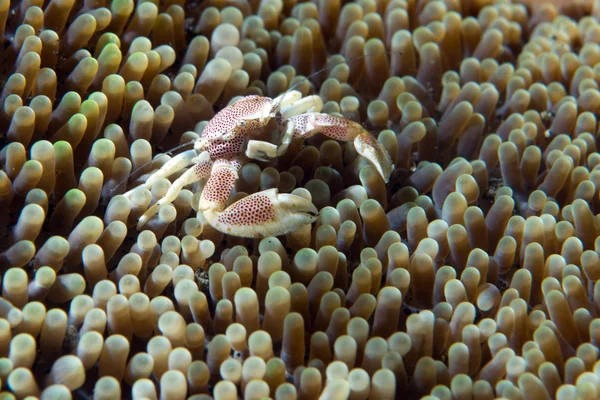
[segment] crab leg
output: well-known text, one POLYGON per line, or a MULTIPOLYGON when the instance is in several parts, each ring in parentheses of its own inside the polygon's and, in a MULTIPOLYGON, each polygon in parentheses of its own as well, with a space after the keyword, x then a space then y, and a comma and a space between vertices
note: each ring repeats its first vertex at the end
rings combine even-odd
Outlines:
POLYGON ((206 152, 199 155, 196 150, 188 150, 177 155, 169 160, 159 169, 155 172, 141 185, 125 193, 125 197, 130 197, 135 190, 141 187, 151 189, 152 186, 158 179, 165 178, 188 166, 208 159, 210 155, 206 152))
POLYGON ((315 221, 318 215, 318 211, 312 202, 295 195, 278 193, 277 189, 271 189, 252 194, 237 201, 226 208, 227 202, 237 179, 240 166, 236 161, 218 160, 213 166, 210 178, 204 188, 200 199, 199 208, 207 222, 221 232, 235 236, 252 238, 283 235, 315 221))
POLYGON ((138 230, 146 224, 152 217, 158 213, 160 207, 165 204, 169 204, 173 202, 183 188, 188 185, 208 177, 211 174, 212 160, 204 160, 197 163, 191 168, 189 169, 172 183, 164 197, 163 197, 154 204, 139 218, 137 226, 138 230))
POLYGON ((385 181, 387 183, 394 168, 390 156, 382 145, 367 131, 359 124, 346 118, 320 113, 308 113, 291 117, 288 121, 288 130, 293 132, 292 139, 306 139, 318 133, 321 133, 335 140, 346 141, 353 141, 355 147, 359 155, 364 157, 373 164, 385 181))

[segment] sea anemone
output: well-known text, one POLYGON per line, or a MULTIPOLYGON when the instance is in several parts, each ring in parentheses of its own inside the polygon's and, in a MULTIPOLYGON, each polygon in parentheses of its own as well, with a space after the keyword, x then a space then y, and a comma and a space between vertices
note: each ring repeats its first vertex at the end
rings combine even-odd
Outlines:
POLYGON ((536 2, 434 0, 202 1, 25 1, 13 4, 0 0, 1 126, 0 177, 0 268, 2 275, 0 306, 0 398, 9 399, 131 398, 136 399, 467 399, 520 398, 595 399, 600 397, 600 226, 596 211, 600 210, 600 158, 597 147, 600 71, 600 9, 594 1, 536 2), (204 181, 187 186, 138 232, 136 220, 165 194, 182 171, 125 195, 200 136, 215 113, 247 95, 277 96, 290 89, 322 97, 324 112, 358 122, 386 149, 395 167, 389 184, 350 144, 319 136, 291 143, 285 154, 271 161, 244 164, 229 203, 262 190, 274 189, 310 200, 319 209, 318 221, 279 237, 245 239, 222 233, 207 223, 198 207, 204 181))

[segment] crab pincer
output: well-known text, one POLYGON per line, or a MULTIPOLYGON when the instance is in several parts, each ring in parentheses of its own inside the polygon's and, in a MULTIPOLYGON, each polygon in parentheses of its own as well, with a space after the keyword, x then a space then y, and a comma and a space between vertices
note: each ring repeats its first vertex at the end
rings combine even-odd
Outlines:
POLYGON ((279 193, 277 189, 271 189, 252 194, 239 200, 221 212, 216 212, 212 210, 203 213, 208 222, 217 229, 227 234, 240 237, 255 238, 284 235, 316 221, 319 215, 316 206, 310 201, 296 195, 279 193))
POLYGON ((294 128, 287 127, 292 133, 292 139, 305 139, 319 133, 335 140, 346 141, 353 141, 354 146, 358 153, 372 163, 387 184, 394 169, 394 166, 387 151, 372 135, 359 124, 351 120, 344 118, 316 112, 297 115, 289 119, 287 123, 294 128))
POLYGON ((249 195, 237 201, 225 208, 228 199, 238 176, 239 165, 226 160, 216 160, 210 177, 201 195, 199 209, 208 223, 220 231, 233 236, 252 238, 283 235, 315 221, 318 217, 318 210, 312 202, 297 195, 279 193, 277 189, 266 190, 249 195))

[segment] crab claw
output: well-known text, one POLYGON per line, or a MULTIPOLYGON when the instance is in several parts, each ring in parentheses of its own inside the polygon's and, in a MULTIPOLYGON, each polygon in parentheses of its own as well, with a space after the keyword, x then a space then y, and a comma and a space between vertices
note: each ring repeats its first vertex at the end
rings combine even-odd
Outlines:
POLYGON ((232 204, 221 212, 210 208, 203 211, 204 217, 209 224, 224 233, 240 237, 252 238, 284 235, 313 222, 318 218, 318 210, 312 202, 296 195, 278 193, 278 189, 269 189, 245 197, 232 204))
POLYGON ((311 137, 317 133, 321 133, 330 138, 342 141, 352 141, 358 153, 373 164, 386 183, 388 183, 394 168, 391 158, 386 149, 367 131, 359 124, 351 120, 341 117, 320 113, 307 113, 290 118, 287 122, 287 127, 286 136, 284 136, 283 145, 289 143, 289 135, 294 139, 304 138, 305 139, 311 137))
POLYGON ((382 177, 385 183, 388 183, 391 175, 395 168, 393 164, 390 156, 384 147, 371 135, 365 132, 358 135, 354 140, 354 146, 358 153, 372 163, 373 165, 382 177))

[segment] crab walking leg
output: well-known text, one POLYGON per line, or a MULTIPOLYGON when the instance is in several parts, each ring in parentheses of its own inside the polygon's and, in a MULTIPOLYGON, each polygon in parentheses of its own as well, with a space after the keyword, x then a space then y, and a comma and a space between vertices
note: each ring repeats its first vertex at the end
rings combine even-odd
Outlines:
POLYGON ((209 155, 206 151, 199 155, 196 150, 188 150, 177 155, 169 160, 159 169, 154 173, 142 184, 125 193, 125 197, 130 197, 135 190, 141 187, 151 189, 152 185, 158 180, 170 176, 178 171, 191 165, 208 159, 209 155))
POLYGON ((359 124, 346 118, 320 113, 308 113, 295 116, 288 120, 288 125, 294 124, 287 129, 293 132, 293 139, 305 139, 310 137, 317 133, 321 133, 335 140, 346 141, 353 141, 355 147, 359 155, 364 157, 373 164, 385 181, 387 183, 394 168, 390 156, 382 145, 367 131, 359 124))
POLYGON ((157 214, 161 206, 165 204, 169 204, 173 202, 184 187, 188 185, 201 180, 210 176, 212 164, 212 160, 204 160, 197 163, 172 183, 164 197, 159 200, 148 209, 138 220, 137 229, 140 230, 153 216, 157 214))
POLYGON ((239 164, 225 160, 217 160, 213 166, 210 178, 204 188, 200 199, 199 208, 207 222, 221 232, 234 236, 252 238, 284 235, 314 221, 318 218, 318 210, 311 202, 299 196, 288 194, 280 194, 276 189, 272 189, 252 194, 239 200, 225 208, 238 176, 239 164))

